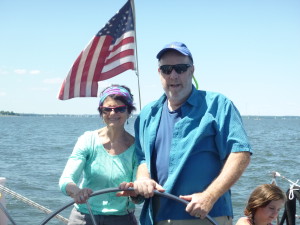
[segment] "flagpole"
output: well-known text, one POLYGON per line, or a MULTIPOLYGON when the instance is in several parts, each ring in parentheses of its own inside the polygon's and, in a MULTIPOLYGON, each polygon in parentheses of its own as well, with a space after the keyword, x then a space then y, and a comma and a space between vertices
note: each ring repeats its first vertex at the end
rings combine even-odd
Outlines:
POLYGON ((139 76, 138 61, 137 46, 136 29, 136 20, 135 11, 134 0, 130 0, 133 13, 134 28, 135 30, 134 34, 135 42, 135 47, 136 63, 136 70, 135 70, 138 81, 138 87, 139 101, 140 111, 141 109, 141 100, 140 87, 139 76))

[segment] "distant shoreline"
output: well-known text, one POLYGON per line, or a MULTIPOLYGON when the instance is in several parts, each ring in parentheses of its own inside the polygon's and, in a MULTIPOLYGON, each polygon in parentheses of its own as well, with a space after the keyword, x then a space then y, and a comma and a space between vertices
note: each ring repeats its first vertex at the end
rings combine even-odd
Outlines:
POLYGON ((44 114, 26 113, 22 113, 8 114, 1 114, 0 112, 0 117, 99 117, 99 114, 44 114))
MULTIPOLYGON (((0 112, 0 117, 18 117, 23 116, 39 117, 99 117, 99 114, 47 114, 29 113, 16 113, 4 114, 0 112)), ((266 116, 260 115, 261 116, 255 115, 242 115, 242 118, 255 118, 259 119, 266 118, 273 118, 277 119, 292 118, 300 119, 300 116, 276 116, 270 115, 266 116)), ((139 114, 133 114, 133 116, 137 116, 139 114)))

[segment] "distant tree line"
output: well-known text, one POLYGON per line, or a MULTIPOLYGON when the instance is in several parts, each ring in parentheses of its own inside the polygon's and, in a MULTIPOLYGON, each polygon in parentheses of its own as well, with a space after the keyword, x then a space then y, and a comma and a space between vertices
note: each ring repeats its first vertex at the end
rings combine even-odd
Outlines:
POLYGON ((16 113, 12 112, 14 111, 0 111, 0 115, 6 115, 13 116, 17 116, 20 114, 16 113))

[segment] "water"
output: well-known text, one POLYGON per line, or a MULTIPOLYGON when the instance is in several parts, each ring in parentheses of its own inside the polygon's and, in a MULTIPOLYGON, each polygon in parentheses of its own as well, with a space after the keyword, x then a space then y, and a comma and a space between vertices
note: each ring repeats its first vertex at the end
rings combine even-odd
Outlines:
MULTIPOLYGON (((60 116, 44 117, 24 116, 20 117, 0 117, 0 177, 7 178, 6 187, 38 203, 51 210, 56 210, 72 200, 61 193, 58 187, 58 180, 77 139, 84 131, 97 129, 103 125, 101 120, 98 116, 90 117, 64 117, 60 116)), ((248 168, 241 178, 232 188, 232 197, 234 208, 235 222, 243 213, 243 209, 250 192, 259 184, 271 182, 270 171, 276 171, 287 178, 294 181, 300 179, 297 167, 300 161, 299 151, 300 147, 300 117, 244 117, 244 123, 255 153, 248 168)), ((35 208, 6 195, 8 211, 17 224, 31 225, 40 224, 47 216, 35 208)), ((277 184, 284 190, 289 189, 289 182, 277 177, 277 184)), ((134 118, 131 118, 125 128, 133 135, 133 128, 134 118)), ((60 214, 68 218, 71 207, 60 214)), ((56 219, 52 219, 48 224, 64 224, 56 219)))

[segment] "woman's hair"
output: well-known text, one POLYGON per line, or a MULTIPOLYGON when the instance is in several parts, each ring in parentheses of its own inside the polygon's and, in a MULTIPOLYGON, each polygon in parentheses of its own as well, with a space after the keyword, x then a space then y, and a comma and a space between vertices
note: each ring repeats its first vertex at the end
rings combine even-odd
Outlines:
POLYGON ((283 200, 286 201, 286 196, 284 192, 277 186, 273 184, 262 184, 254 189, 250 196, 246 207, 244 211, 244 214, 253 221, 254 217, 255 214, 258 208, 262 208, 267 206, 271 201, 283 200))
POLYGON ((109 87, 105 88, 100 94, 100 101, 98 109, 101 117, 103 113, 102 114, 101 106, 103 106, 103 103, 106 97, 108 97, 108 96, 115 100, 118 100, 124 103, 127 107, 127 111, 129 115, 133 112, 132 111, 136 110, 135 106, 133 106, 133 96, 130 90, 127 86, 123 85, 118 85, 114 84, 109 87), (119 90, 117 91, 111 91, 113 90, 119 90), (120 94, 121 91, 124 94, 120 94))

